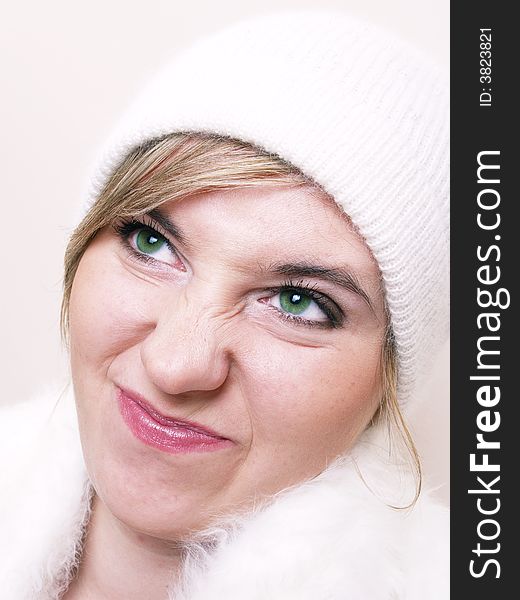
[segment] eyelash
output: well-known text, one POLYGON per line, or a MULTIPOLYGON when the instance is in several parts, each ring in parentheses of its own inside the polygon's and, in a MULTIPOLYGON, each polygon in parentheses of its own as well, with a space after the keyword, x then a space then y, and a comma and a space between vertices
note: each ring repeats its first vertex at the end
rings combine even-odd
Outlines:
MULTIPOLYGON (((295 281, 291 279, 286 279, 281 286, 266 288, 266 291, 277 293, 288 291, 305 294, 312 299, 327 317, 328 322, 314 321, 286 313, 271 305, 267 305, 278 314, 280 318, 290 323, 311 328, 332 329, 341 327, 343 322, 343 313, 329 297, 316 290, 314 286, 306 285, 303 280, 295 281)), ((167 235, 158 224, 145 215, 140 221, 134 218, 117 222, 111 225, 127 251, 131 253, 132 257, 146 264, 156 263, 154 258, 138 251, 133 248, 129 241, 131 234, 140 229, 146 228, 160 235, 173 253, 177 254, 176 250, 169 240, 167 235)))
POLYGON ((147 229, 160 235, 164 240, 169 249, 172 253, 177 254, 176 248, 171 243, 166 232, 156 223, 150 218, 144 215, 141 221, 134 218, 117 222, 112 225, 113 228, 123 244, 126 250, 131 253, 132 257, 146 264, 156 263, 154 258, 145 254, 135 250, 129 241, 131 234, 140 229, 147 229))
POLYGON ((328 318, 328 322, 314 321, 280 311, 276 307, 272 307, 284 320, 311 328, 329 329, 341 327, 343 319, 342 311, 337 306, 329 297, 316 290, 314 286, 310 286, 304 283, 303 280, 296 282, 290 279, 286 279, 281 286, 267 289, 270 291, 279 293, 283 291, 288 291, 309 296, 318 306, 328 318))

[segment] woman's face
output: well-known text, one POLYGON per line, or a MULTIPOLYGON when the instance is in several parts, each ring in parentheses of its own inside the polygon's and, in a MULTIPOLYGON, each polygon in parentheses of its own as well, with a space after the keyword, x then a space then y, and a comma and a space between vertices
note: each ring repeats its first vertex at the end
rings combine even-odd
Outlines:
POLYGON ((381 394, 380 359, 386 323, 378 268, 367 247, 332 203, 310 188, 265 187, 197 195, 163 205, 139 222, 120 222, 99 232, 82 257, 74 281, 70 303, 71 364, 86 464, 98 496, 117 519, 139 532, 172 541, 208 524, 212 516, 228 513, 321 472, 334 458, 348 450, 374 414, 381 394))

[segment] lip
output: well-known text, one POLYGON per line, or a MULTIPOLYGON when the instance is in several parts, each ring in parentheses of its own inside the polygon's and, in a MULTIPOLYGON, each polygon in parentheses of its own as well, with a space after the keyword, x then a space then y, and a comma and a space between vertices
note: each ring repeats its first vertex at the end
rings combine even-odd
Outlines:
POLYGON ((207 428, 192 422, 163 415, 139 395, 116 386, 116 394, 120 412, 125 423, 136 438, 147 445, 172 454, 215 451, 233 445, 232 441, 207 428))

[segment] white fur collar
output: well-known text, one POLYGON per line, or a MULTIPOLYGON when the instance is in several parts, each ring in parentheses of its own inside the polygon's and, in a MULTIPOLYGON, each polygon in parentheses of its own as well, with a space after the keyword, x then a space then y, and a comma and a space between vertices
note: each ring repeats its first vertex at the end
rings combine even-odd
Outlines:
MULTIPOLYGON (((363 483, 352 458, 337 464, 312 481, 279 494, 269 507, 204 534, 217 541, 217 550, 208 551, 204 539, 190 548, 183 589, 170 592, 170 600, 204 600, 208 598, 236 600, 442 600, 448 597, 448 512, 424 495, 412 511, 395 510, 388 507, 387 502, 403 502, 403 498, 390 497, 389 490, 396 488, 397 469, 386 466, 373 435, 355 448, 356 464, 372 491, 363 483)), ((57 402, 59 395, 51 391, 30 402, 2 409, 0 413, 0 442, 3 493, 0 502, 0 588, 9 600, 56 600, 67 583, 67 574, 79 558, 81 536, 88 517, 89 485, 81 453, 72 393, 68 392, 57 402), (22 441, 19 435, 20 423, 26 424, 22 441)), ((403 474, 403 486, 410 491, 403 474)))

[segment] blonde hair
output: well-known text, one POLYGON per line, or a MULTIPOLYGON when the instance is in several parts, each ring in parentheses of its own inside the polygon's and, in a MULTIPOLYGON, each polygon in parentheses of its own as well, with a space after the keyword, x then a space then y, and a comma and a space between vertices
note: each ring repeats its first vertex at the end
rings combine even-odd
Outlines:
MULTIPOLYGON (((253 187, 263 185, 292 186, 310 186, 323 195, 329 196, 320 186, 307 177, 298 169, 277 155, 270 154, 250 144, 238 140, 215 135, 187 133, 175 133, 151 140, 137 147, 128 154, 113 174, 95 202, 71 236, 65 253, 63 294, 61 310, 61 328, 63 339, 68 341, 69 305, 73 281, 80 261, 86 249, 99 231, 119 218, 139 217, 164 203, 190 195, 240 187, 253 187)), ((411 464, 416 482, 416 494, 409 507, 415 503, 420 493, 422 478, 418 453, 399 406, 397 398, 397 361, 391 327, 388 323, 381 356, 382 396, 379 407, 370 423, 385 421, 390 434, 395 431, 411 459, 411 464)))

